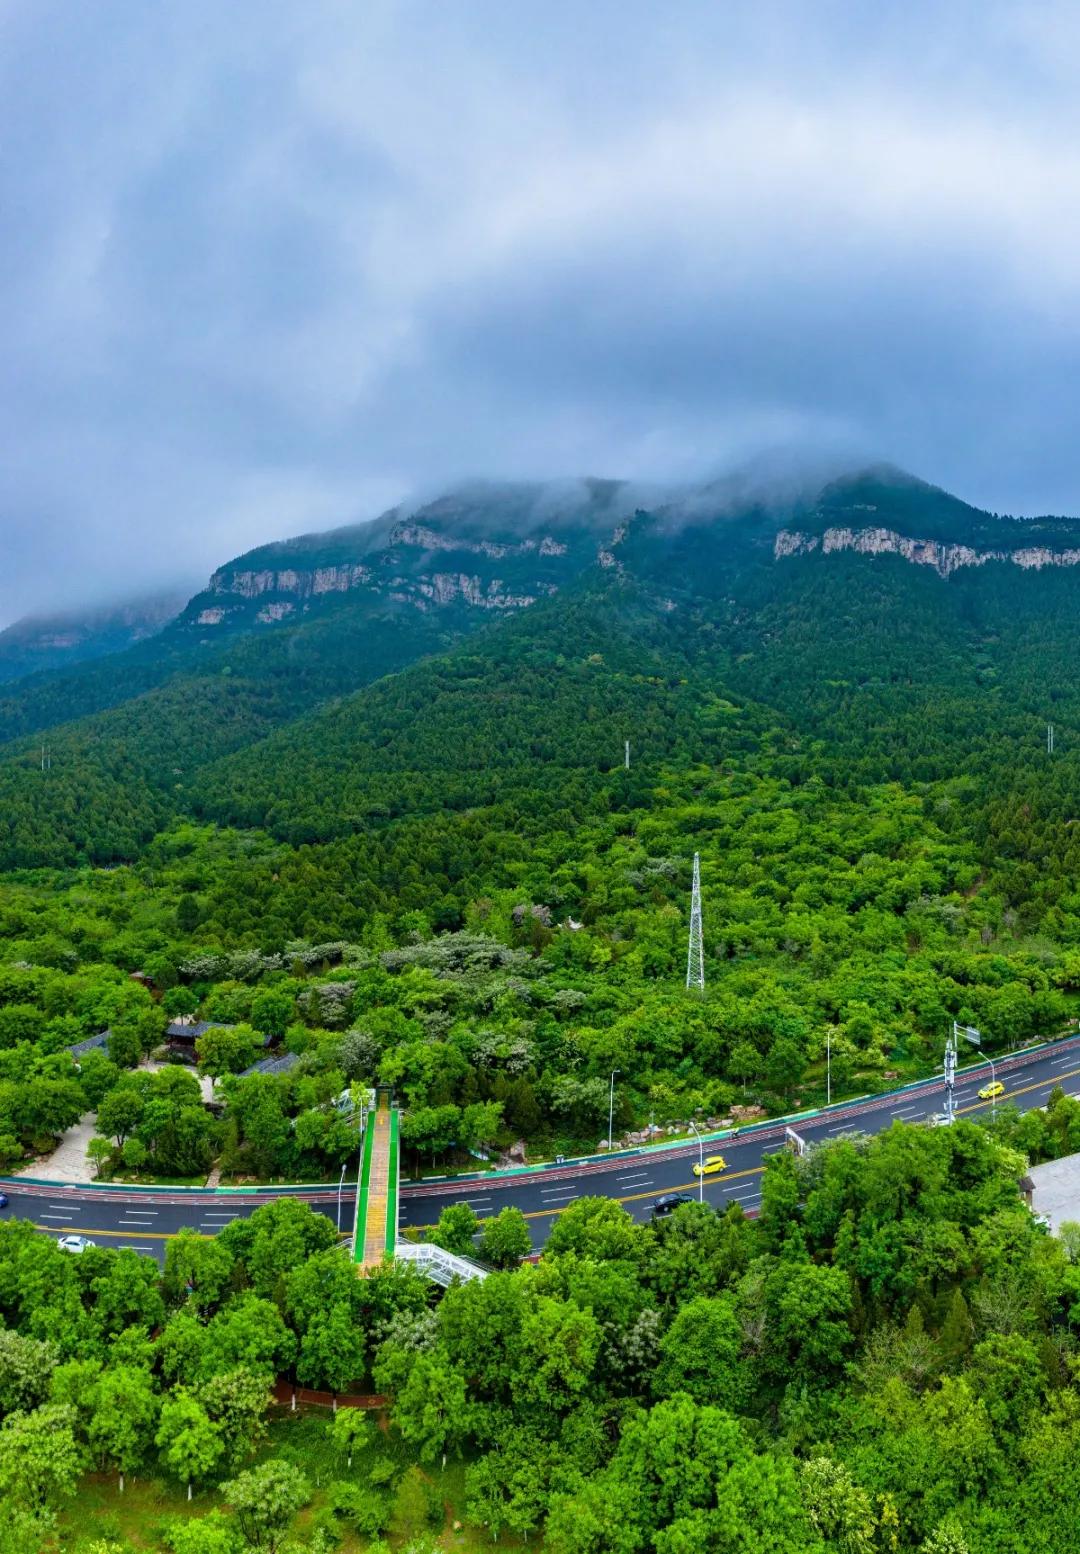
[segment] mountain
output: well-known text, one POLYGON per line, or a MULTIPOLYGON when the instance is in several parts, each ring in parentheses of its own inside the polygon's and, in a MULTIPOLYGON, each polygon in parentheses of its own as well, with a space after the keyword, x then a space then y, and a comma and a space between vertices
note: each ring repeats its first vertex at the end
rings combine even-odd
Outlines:
POLYGON ((534 604, 595 563, 621 522, 633 512, 622 483, 591 480, 565 483, 472 484, 420 505, 396 508, 371 522, 264 546, 231 561, 214 574, 205 590, 188 602, 176 630, 199 634, 206 642, 228 633, 302 621, 348 596, 351 608, 376 620, 402 606, 420 613, 481 611, 498 615, 534 604))
POLYGON ((156 635, 185 608, 187 591, 171 589, 84 610, 74 610, 48 615, 26 616, 0 632, 0 682, 15 680, 39 671, 55 670, 110 655, 156 635))
MULTIPOLYGON (((67 675, 37 675, 0 702, 0 863, 19 866, 128 859, 177 814, 265 828, 293 844, 359 834, 418 809, 463 808, 511 783, 522 794, 531 764, 570 774, 605 773, 644 726, 652 760, 699 743, 684 697, 728 696, 789 730, 792 740, 827 740, 829 770, 840 781, 936 781, 975 762, 1003 783, 1002 751, 1039 741, 1048 718, 1080 722, 1080 656, 1074 634, 1080 531, 1072 519, 1009 520, 982 512, 904 473, 881 466, 799 490, 738 481, 644 494, 618 482, 470 486, 361 525, 260 548, 227 564, 158 637, 67 675), (546 723, 576 732, 553 746, 546 723), (40 772, 43 741, 52 767, 40 772)), ((1071 757, 1058 762, 1056 780, 1072 772, 1071 757)))

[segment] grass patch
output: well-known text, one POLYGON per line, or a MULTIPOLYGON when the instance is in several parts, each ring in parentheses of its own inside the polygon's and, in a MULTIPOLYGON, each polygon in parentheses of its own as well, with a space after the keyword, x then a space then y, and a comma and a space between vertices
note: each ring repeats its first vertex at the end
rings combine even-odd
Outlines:
MULTIPOLYGON (((202 1517, 223 1504, 216 1486, 197 1493, 189 1505, 182 1487, 157 1478, 129 1478, 122 1496, 115 1475, 90 1474, 81 1481, 76 1500, 60 1515, 55 1554, 80 1554, 80 1547, 98 1540, 128 1541, 136 1550, 164 1554, 166 1527, 176 1518, 202 1517)), ((271 1458, 284 1458, 302 1469, 312 1486, 312 1501, 295 1520, 291 1536, 305 1543, 327 1517, 331 1486, 341 1482, 367 1488, 379 1463, 391 1463, 395 1481, 381 1491, 392 1505, 400 1478, 414 1465, 413 1455, 383 1418, 374 1443, 355 1454, 351 1473, 328 1436, 333 1416, 329 1410, 300 1408, 294 1413, 287 1409, 274 1410, 266 1443, 246 1467, 271 1458)), ((467 1522, 464 1509, 467 1460, 451 1459, 444 1470, 438 1463, 422 1469, 443 1512, 442 1526, 436 1529, 423 1520, 387 1539, 392 1548, 401 1548, 412 1538, 426 1531, 446 1554, 479 1554, 492 1548, 490 1533, 467 1522)), ((341 1521, 338 1554, 364 1554, 371 1540, 341 1521)), ((496 1546, 514 1551, 525 1546, 504 1530, 496 1546)), ((534 1539, 528 1547, 541 1551, 543 1544, 534 1539)))

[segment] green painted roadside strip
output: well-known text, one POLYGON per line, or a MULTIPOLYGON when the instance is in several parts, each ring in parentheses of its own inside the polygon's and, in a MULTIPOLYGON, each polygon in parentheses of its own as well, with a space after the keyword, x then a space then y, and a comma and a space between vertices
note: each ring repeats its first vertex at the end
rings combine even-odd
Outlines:
POLYGON ((358 1197, 353 1236, 353 1263, 362 1263, 366 1227, 370 1174, 373 1148, 375 1111, 371 1110, 367 1114, 363 1154, 359 1180, 358 1197))

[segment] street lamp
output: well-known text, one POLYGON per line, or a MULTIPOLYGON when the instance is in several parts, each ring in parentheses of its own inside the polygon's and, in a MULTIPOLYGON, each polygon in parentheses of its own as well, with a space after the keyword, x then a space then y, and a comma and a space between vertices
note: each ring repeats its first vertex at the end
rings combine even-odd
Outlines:
POLYGON ((340 1237, 341 1231, 342 1194, 344 1179, 348 1163, 347 1158, 342 1167, 337 1196, 337 1232, 340 1237))
POLYGON ((699 1152, 699 1171, 698 1175, 699 1189, 699 1203, 703 1203, 704 1172, 703 1163, 703 1143, 701 1134, 697 1126, 693 1121, 689 1121, 689 1126, 694 1132, 698 1140, 699 1152))
POLYGON ((613 1112, 614 1084, 616 1076, 622 1071, 616 1070, 612 1072, 611 1077, 609 1096, 609 1121, 608 1144, 609 1154, 612 1148, 613 1136, 613 1112))
POLYGON ((991 1098, 992 1116, 996 1116, 996 1091, 994 1088, 996 1085, 996 1072, 994 1063, 992 1058, 987 1055, 987 1061, 990 1063, 992 1076, 992 1093, 991 1098))
POLYGON ((831 1104, 831 1030, 827 1027, 826 1036, 827 1062, 827 1106, 831 1104))

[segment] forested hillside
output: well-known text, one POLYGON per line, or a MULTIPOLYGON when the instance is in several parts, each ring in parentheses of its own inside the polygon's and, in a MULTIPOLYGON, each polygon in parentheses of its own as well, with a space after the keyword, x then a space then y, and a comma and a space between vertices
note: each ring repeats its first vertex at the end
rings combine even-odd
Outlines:
MULTIPOLYGON (((980 1025, 993 1051, 1064 1025, 1080 988, 1080 901, 1073 805, 1080 788, 1080 664, 1070 621, 1078 570, 994 562, 945 575, 895 554, 775 553, 782 526, 872 509, 889 525, 983 543, 992 520, 917 482, 879 474, 828 488, 815 504, 635 513, 600 562, 538 602, 484 622, 396 605, 377 620, 341 597, 297 625, 234 633, 142 696, 48 734, 53 767, 42 773, 36 740, 0 761, 5 864, 69 866, 74 873, 7 876, 4 953, 65 976, 141 970, 200 1013, 290 1043, 326 1094, 338 1080, 383 1078, 402 1087, 440 1153, 460 1146, 470 1106, 498 1105, 497 1139, 524 1136, 535 1149, 588 1146, 605 1112, 604 1076, 622 1067, 621 1124, 723 1112, 736 1098, 779 1108, 819 1095, 826 1036, 839 1093, 878 1084, 883 1070, 929 1070, 950 1017, 980 1025), (701 853, 706 912, 707 997, 691 1004, 681 995, 690 859, 701 853), (259 999, 274 992, 273 1028, 259 999)), ((76 1015, 86 1035, 100 1006, 64 994, 52 980, 11 994, 38 1019, 76 1015)), ((330 1169, 334 1138, 305 1154, 281 1136, 254 1154, 266 1174, 330 1169)), ((280 1119, 322 1104, 294 1077, 254 1085, 280 1119)), ((239 1170, 251 1142, 238 1089, 230 1158, 239 1170)), ((276 559, 334 561, 318 537, 276 559)), ((1042 538, 1066 548, 1068 522, 1047 521, 1042 538)), ((483 514, 474 513, 464 538, 481 545, 483 514)), ((28 1148, 34 1132, 24 1121, 9 1136, 28 1148)), ((225 1066, 251 1060, 244 1037, 225 1066)), ((595 550, 595 513, 580 533, 595 550)))
MULTIPOLYGON (((834 1099, 935 1070, 949 1020, 977 1025, 991 1054, 1072 1026, 1080 1003, 1080 656, 1072 623, 1079 583, 1067 520, 1038 524, 1039 565, 1014 562, 1036 533, 880 471, 783 505, 712 492, 627 513, 620 488, 589 490, 583 521, 499 494, 497 537, 483 511, 428 509, 424 525, 309 538, 234 562, 162 638, 68 675, 36 676, 8 689, 0 762, 0 1164, 24 1162, 93 1110, 91 1154, 102 1177, 143 1182, 337 1181, 356 1139, 338 1103, 352 1083, 391 1085, 401 1105, 405 1171, 452 1170, 520 1140, 534 1157, 593 1148, 605 1127, 682 1126, 747 1105, 775 1113, 822 1101, 827 1042, 834 1099), (191 1056, 218 1087, 212 1112, 183 1066, 140 1067, 177 1016, 206 1022, 191 1056), (316 589, 361 543, 400 562, 401 586, 316 589), (707 987, 684 988, 689 870, 701 856, 707 987), (423 591, 452 550, 437 526, 453 517, 479 583, 435 603, 423 591), (874 551, 824 537, 872 522, 918 549, 874 551), (930 541, 996 557, 945 567, 930 541), (552 588, 516 596, 543 559, 552 588), (198 625, 224 599, 244 604, 233 619, 198 625), (251 1070, 268 1048, 290 1061, 274 1073, 251 1070), (105 1030, 103 1045, 73 1060, 69 1048, 105 1030)), ((21 1226, 0 1227, 0 1310, 5 1324, 0 1467, 12 1553, 81 1546, 69 1499, 77 1482, 112 1508, 115 1474, 155 1475, 156 1520, 113 1521, 114 1546, 225 1554, 294 1536, 309 1550, 426 1549, 430 1537, 539 1538, 553 1554, 672 1554, 684 1548, 867 1554, 1073 1554, 1076 1444, 1076 1245, 1040 1231, 1015 1192, 1024 1164, 1080 1147, 1080 1102, 1057 1093, 1045 1115, 1000 1108, 991 1128, 909 1129, 768 1166, 760 1223, 693 1204, 652 1228, 586 1199, 559 1217, 539 1267, 514 1270, 530 1238, 515 1209, 481 1224, 459 1205, 430 1234, 507 1271, 442 1298, 403 1272, 357 1282, 323 1221, 289 1203, 170 1248, 164 1278, 133 1253, 96 1249, 73 1262, 21 1226), (391 1401, 387 1436, 266 1415, 273 1374, 324 1387, 380 1389, 391 1401)))

